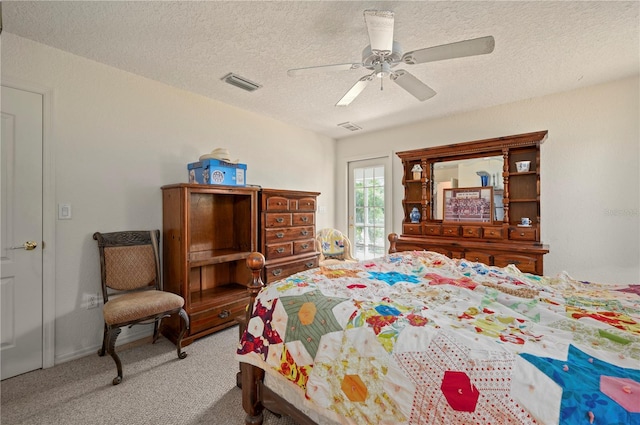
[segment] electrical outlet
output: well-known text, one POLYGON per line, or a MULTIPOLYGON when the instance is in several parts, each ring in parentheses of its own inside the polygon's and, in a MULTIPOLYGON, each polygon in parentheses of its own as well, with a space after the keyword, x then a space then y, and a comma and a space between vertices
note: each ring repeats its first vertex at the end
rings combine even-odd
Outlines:
POLYGON ((87 309, 93 309, 99 307, 100 303, 100 298, 99 294, 95 293, 93 294, 89 293, 85 293, 84 295, 83 293, 83 307, 87 309))
POLYGON ((98 294, 91 294, 91 295, 89 298, 88 309, 90 309, 97 308, 99 304, 98 294))

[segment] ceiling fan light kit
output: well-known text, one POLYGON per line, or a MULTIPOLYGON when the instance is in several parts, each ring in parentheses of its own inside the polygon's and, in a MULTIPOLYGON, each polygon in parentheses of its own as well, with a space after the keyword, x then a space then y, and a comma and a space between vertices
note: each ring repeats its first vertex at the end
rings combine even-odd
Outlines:
POLYGON ((340 106, 349 106, 374 78, 381 78, 381 89, 383 78, 387 77, 420 101, 424 101, 433 97, 437 93, 432 88, 404 69, 393 70, 400 63, 413 65, 450 59, 487 54, 493 52, 496 43, 492 36, 488 36, 425 48, 403 53, 400 44, 393 39, 394 27, 394 15, 392 11, 364 10, 364 18, 368 32, 370 45, 365 47, 362 52, 362 62, 315 66, 288 70, 288 75, 292 77, 320 72, 333 71, 348 71, 363 68, 368 69, 371 73, 360 78, 335 105, 340 106))

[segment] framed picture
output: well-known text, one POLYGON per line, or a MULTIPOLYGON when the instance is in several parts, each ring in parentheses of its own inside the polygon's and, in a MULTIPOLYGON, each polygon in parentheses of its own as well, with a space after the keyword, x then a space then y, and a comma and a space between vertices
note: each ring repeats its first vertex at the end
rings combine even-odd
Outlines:
POLYGON ((444 189, 443 195, 444 201, 443 222, 482 223, 491 223, 493 220, 493 187, 475 187, 473 188, 458 188, 444 189))

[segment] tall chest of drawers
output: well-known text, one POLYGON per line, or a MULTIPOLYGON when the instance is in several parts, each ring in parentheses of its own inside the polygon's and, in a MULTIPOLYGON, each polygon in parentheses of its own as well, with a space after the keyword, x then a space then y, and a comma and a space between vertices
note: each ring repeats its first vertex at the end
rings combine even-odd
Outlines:
POLYGON ((317 267, 319 254, 316 250, 315 245, 316 215, 318 192, 312 192, 272 189, 261 189, 260 194, 260 244, 261 250, 266 260, 263 279, 267 284, 304 270, 317 267))

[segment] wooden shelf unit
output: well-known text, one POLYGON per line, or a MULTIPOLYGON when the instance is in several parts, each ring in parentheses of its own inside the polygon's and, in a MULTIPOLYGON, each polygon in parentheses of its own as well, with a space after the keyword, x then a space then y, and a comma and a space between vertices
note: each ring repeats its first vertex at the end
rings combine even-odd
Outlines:
MULTIPOLYGON (((183 345, 190 344, 195 339, 236 324, 235 318, 244 314, 249 297, 245 286, 251 281, 251 272, 246 266, 246 258, 258 248, 258 237, 257 204, 259 188, 192 184, 175 184, 162 187, 163 195, 163 258, 164 290, 181 295, 185 300, 185 309, 190 318, 190 329, 184 337, 183 345)), ((174 342, 180 329, 178 320, 163 319, 162 333, 174 342)))
POLYGON ((390 237, 392 250, 426 249, 442 253, 452 258, 466 258, 491 265, 504 266, 514 264, 522 271, 541 275, 543 271, 543 255, 548 253, 548 247, 541 242, 540 182, 540 148, 547 135, 547 130, 532 133, 398 152, 404 170, 402 182, 404 188, 402 234, 390 237), (502 172, 498 177, 497 188, 493 191, 501 193, 503 206, 503 219, 479 223, 447 222, 437 218, 435 174, 440 163, 502 157, 502 172), (412 223, 409 215, 416 206, 422 215, 419 223, 412 223), (516 172, 517 161, 530 161, 529 171, 516 172), (415 179, 412 170, 417 163, 423 169, 421 179, 415 179), (518 226, 523 216, 531 219, 531 227, 518 226))

